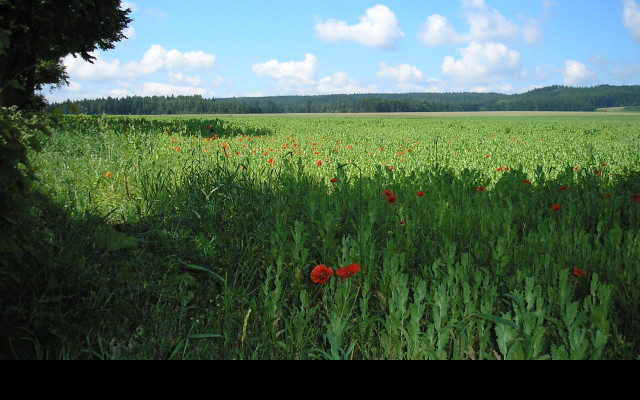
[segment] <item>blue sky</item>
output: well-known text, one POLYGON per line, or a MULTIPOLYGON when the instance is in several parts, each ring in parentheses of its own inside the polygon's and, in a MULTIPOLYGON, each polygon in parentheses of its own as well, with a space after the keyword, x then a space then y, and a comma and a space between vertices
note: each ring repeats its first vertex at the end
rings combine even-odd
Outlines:
POLYGON ((206 98, 284 95, 307 95, 349 93, 454 92, 462 91, 520 93, 539 87, 557 84, 577 86, 640 84, 640 0, 338 0, 223 0, 134 0, 123 2, 123 7, 131 9, 133 21, 126 33, 128 38, 109 51, 95 53, 96 60, 92 65, 70 56, 64 60, 70 79, 70 85, 43 93, 51 101, 105 97, 185 95, 199 94, 206 98))

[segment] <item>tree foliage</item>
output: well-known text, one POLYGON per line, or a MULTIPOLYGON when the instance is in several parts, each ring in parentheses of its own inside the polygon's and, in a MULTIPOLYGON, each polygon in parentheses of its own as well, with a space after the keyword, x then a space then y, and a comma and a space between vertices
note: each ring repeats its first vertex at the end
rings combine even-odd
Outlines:
POLYGON ((130 9, 122 10, 120 0, 0 0, 0 71, 0 106, 16 106, 22 109, 36 108, 42 104, 39 97, 34 94, 46 85, 62 85, 68 82, 62 59, 70 54, 81 57, 86 61, 92 62, 95 58, 91 53, 97 49, 106 50, 114 48, 114 44, 125 38, 123 31, 132 20, 128 17, 130 9))
POLYGON ((16 353, 15 338, 25 333, 46 342, 52 337, 61 338, 60 333, 55 331, 65 317, 58 282, 65 281, 60 273, 50 267, 54 250, 38 233, 44 225, 42 221, 57 215, 46 196, 35 191, 32 184, 37 178, 31 161, 42 149, 52 132, 52 127, 60 115, 60 110, 44 113, 44 100, 35 93, 46 85, 63 85, 68 78, 62 61, 65 56, 72 54, 90 62, 95 58, 90 53, 97 49, 108 50, 124 37, 122 31, 131 20, 127 16, 130 10, 122 10, 120 0, 0 0, 0 322, 0 359, 8 358, 10 352, 16 353))
POLYGON ((398 112, 450 112, 473 111, 591 111, 603 107, 632 107, 640 105, 640 86, 617 86, 603 85, 589 88, 576 88, 560 86, 552 86, 533 90, 526 93, 509 95, 494 93, 433 93, 325 95, 313 96, 278 96, 255 98, 206 99, 200 96, 157 96, 96 99, 73 102, 84 114, 95 115, 99 114, 120 115, 226 114, 295 113, 375 113, 398 112))

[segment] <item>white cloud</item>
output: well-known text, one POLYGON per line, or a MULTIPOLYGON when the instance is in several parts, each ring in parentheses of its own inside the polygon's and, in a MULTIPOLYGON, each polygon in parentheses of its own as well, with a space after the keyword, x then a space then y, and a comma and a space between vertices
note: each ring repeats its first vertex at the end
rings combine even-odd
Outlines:
POLYGON ((129 63, 124 66, 127 71, 131 72, 135 71, 143 75, 155 73, 160 70, 175 71, 188 71, 212 68, 215 64, 215 56, 201 51, 193 52, 183 53, 175 49, 169 50, 159 45, 152 45, 150 49, 145 53, 141 61, 129 63))
POLYGON ((383 62, 379 63, 379 70, 376 77, 381 80, 394 80, 400 83, 415 83, 423 81, 425 77, 423 72, 414 66, 406 64, 399 65, 394 67, 390 66, 383 62))
POLYGON ((325 94, 351 94, 358 93, 377 92, 376 88, 372 86, 366 87, 359 86, 346 72, 338 72, 329 77, 326 77, 320 80, 317 86, 318 92, 325 94))
POLYGON ((353 25, 349 25, 343 21, 338 21, 334 19, 329 19, 324 22, 316 22, 315 29, 317 37, 326 41, 339 41, 344 40, 357 42, 367 46, 377 48, 392 49, 398 40, 404 37, 404 35, 395 14, 387 7, 379 4, 367 10, 366 15, 359 17, 360 23, 353 25))
POLYGON ((585 65, 577 61, 573 60, 567 60, 565 64, 565 68, 563 70, 563 74, 564 78, 563 83, 567 86, 582 86, 594 83, 597 80, 595 72, 589 71, 585 65))
POLYGON ((182 95, 188 96, 189 95, 199 95, 206 96, 210 93, 204 88, 179 85, 174 85, 162 83, 157 83, 151 82, 149 83, 145 83, 140 90, 136 94, 143 96, 159 96, 182 95))
POLYGON ((640 79, 640 64, 636 64, 630 65, 624 68, 615 68, 611 73, 623 84, 629 84, 635 80, 640 79))
POLYGON ((472 42, 468 47, 460 50, 461 58, 456 61, 452 56, 446 56, 442 65, 442 73, 456 82, 471 82, 479 84, 487 84, 496 82, 507 78, 518 79, 522 77, 523 71, 520 54, 516 50, 511 50, 501 43, 484 43, 472 42))
POLYGON ((630 31, 632 36, 636 41, 640 41, 640 6, 633 0, 624 0, 623 22, 626 28, 630 31))
POLYGON ((468 35, 458 34, 452 25, 445 16, 435 14, 427 18, 429 19, 422 25, 419 37, 422 43, 427 46, 436 46, 444 44, 456 45, 464 43, 468 40, 468 35))
POLYGON ((507 18, 498 10, 489 8, 483 0, 462 0, 462 13, 469 28, 469 33, 459 33, 445 16, 438 14, 430 15, 422 25, 419 35, 422 44, 426 46, 449 45, 459 45, 463 43, 478 42, 490 42, 507 41, 514 42, 520 34, 528 44, 537 44, 541 42, 543 37, 543 32, 540 26, 541 21, 533 18, 528 18, 520 25, 507 18))
POLYGON ((519 27, 514 23, 506 18, 496 9, 490 10, 486 5, 483 0, 475 0, 472 8, 468 7, 466 11, 467 15, 467 21, 470 27, 470 34, 473 41, 485 41, 508 40, 514 39, 519 34, 519 27))
POLYGON ((320 62, 314 54, 306 53, 304 61, 298 61, 280 62, 274 59, 264 63, 256 64, 252 67, 253 72, 260 77, 264 76, 268 76, 277 80, 280 87, 287 89, 297 89, 310 86, 315 85, 317 72, 320 67, 320 62))
POLYGON ((134 61, 122 65, 119 59, 111 61, 105 61, 97 51, 92 54, 96 59, 93 64, 70 55, 65 58, 64 63, 71 79, 83 81, 104 81, 114 79, 131 79, 156 73, 161 70, 175 73, 188 71, 209 69, 215 66, 215 56, 201 51, 195 52, 183 53, 177 50, 168 50, 158 45, 152 45, 150 49, 145 53, 140 61, 134 61))

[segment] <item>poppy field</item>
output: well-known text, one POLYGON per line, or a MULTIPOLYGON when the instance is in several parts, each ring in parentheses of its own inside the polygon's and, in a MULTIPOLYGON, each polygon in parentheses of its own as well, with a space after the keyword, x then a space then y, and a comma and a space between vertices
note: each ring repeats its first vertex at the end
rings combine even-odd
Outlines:
POLYGON ((37 158, 38 189, 50 197, 53 209, 41 239, 57 251, 50 262, 73 294, 68 296, 64 334, 55 356, 102 359, 492 359, 637 359, 640 355, 640 125, 638 116, 588 116, 423 118, 368 116, 66 117, 37 158))

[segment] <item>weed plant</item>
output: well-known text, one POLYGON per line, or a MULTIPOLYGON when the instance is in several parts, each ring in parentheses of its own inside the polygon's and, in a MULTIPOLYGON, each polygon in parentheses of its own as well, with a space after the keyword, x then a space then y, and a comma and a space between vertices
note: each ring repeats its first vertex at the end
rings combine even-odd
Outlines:
POLYGON ((640 132, 637 118, 602 119, 453 119, 288 117, 268 118, 139 118, 67 117, 36 161, 37 189, 50 200, 36 211, 38 245, 49 250, 45 267, 54 273, 50 288, 33 292, 37 304, 56 303, 55 315, 43 317, 39 306, 13 317, 2 358, 148 359, 636 359, 640 353, 640 231, 640 132), (326 265, 335 273, 323 284, 314 283, 309 276, 317 265, 326 265), (353 276, 341 279, 334 271, 352 264, 361 266, 353 276), (31 323, 37 316, 46 321, 35 331, 31 323))

